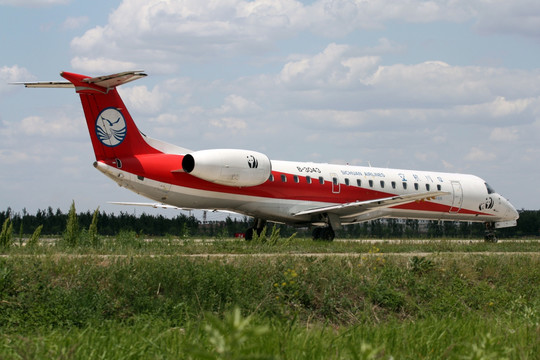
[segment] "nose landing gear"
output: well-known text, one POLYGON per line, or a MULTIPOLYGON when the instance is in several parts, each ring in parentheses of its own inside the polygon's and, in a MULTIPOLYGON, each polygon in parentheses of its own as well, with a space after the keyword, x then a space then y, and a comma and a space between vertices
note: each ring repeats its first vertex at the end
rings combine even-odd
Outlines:
POLYGON ((495 223, 491 222, 486 222, 485 225, 485 231, 484 240, 485 242, 496 243, 498 242, 495 231, 495 223))

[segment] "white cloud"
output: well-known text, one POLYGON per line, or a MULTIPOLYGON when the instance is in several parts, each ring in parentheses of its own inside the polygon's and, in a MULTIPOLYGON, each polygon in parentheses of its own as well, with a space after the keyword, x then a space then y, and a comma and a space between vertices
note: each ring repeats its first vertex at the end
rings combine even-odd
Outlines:
POLYGON ((221 114, 236 113, 243 114, 260 110, 260 107, 256 103, 238 95, 232 94, 227 96, 224 103, 221 108, 217 110, 217 113, 221 114))
POLYGON ((487 33, 514 34, 530 37, 540 37, 540 30, 538 23, 540 16, 540 2, 533 0, 507 1, 503 0, 491 0, 489 1, 479 1, 477 5, 478 11, 476 27, 480 32, 487 33))
POLYGON ((18 121, 2 121, 2 125, 0 128, 0 134, 4 139, 2 145, 15 147, 29 145, 16 140, 21 138, 27 140, 30 144, 34 142, 36 137, 43 139, 54 139, 55 142, 62 141, 70 141, 78 138, 86 132, 85 119, 78 117, 74 117, 61 112, 53 114, 49 114, 45 117, 41 116, 28 116, 18 121))
POLYGON ((371 74, 378 69, 379 57, 375 56, 354 56, 355 50, 348 45, 342 45, 331 43, 320 53, 313 56, 307 56, 299 60, 293 61, 285 64, 280 74, 280 79, 282 83, 290 84, 294 87, 320 87, 324 86, 343 87, 360 85, 364 83, 371 74))
POLYGON ((301 4, 293 0, 270 1, 260 0, 251 2, 238 0, 207 2, 192 0, 169 2, 157 0, 124 0, 116 10, 110 15, 108 24, 90 29, 81 36, 73 39, 71 45, 77 55, 91 58, 98 54, 104 57, 125 61, 129 58, 135 58, 144 63, 160 61, 162 66, 166 63, 170 66, 183 58, 197 58, 211 54, 217 54, 221 57, 235 55, 239 52, 251 53, 267 46, 276 39, 284 36, 291 27, 295 27, 295 13, 302 8, 301 4))
POLYGON ((14 82, 33 81, 35 78, 28 70, 17 65, 11 66, 4 66, 0 67, 0 94, 3 93, 15 90, 16 88, 15 86, 8 84, 14 82))
POLYGON ((155 86, 150 92, 146 86, 142 85, 143 86, 119 87, 119 92, 126 103, 126 106, 130 109, 144 113, 157 113, 162 109, 163 105, 171 96, 167 93, 162 92, 158 86, 155 86))
POLYGON ((63 28, 67 30, 77 29, 83 26, 89 22, 89 17, 87 16, 80 16, 78 17, 68 17, 64 22, 62 25, 63 28))
MULTIPOLYGON (((358 29, 380 28, 387 22, 393 20, 418 23, 441 21, 464 22, 477 15, 478 2, 458 1, 429 2, 418 0, 400 2, 390 1, 320 0, 307 4, 294 0, 233 0, 209 2, 201 2, 197 0, 173 1, 149 0, 125 0, 111 13, 107 25, 94 27, 72 41, 71 45, 77 57, 93 58, 97 56, 123 62, 136 59, 141 63, 159 63, 173 72, 179 60, 207 58, 218 55, 220 59, 241 54, 259 54, 269 51, 278 40, 293 37, 305 30, 328 37, 340 37, 358 29)), ((389 51, 398 46, 383 37, 376 52, 389 51)))
POLYGON ((527 109, 529 105, 531 105, 534 99, 519 99, 512 101, 508 101, 502 96, 498 96, 493 102, 491 108, 490 107, 491 113, 494 117, 499 117, 513 115, 521 113, 527 109))
POLYGON ((473 147, 465 157, 466 160, 474 162, 492 161, 496 159, 496 155, 494 153, 486 151, 476 147, 473 147))
POLYGON ((210 123, 212 126, 219 128, 225 128, 231 130, 241 130, 246 129, 247 125, 245 120, 237 118, 227 117, 223 117, 225 118, 215 119, 211 120, 210 123))
POLYGON ((165 114, 161 114, 156 117, 149 120, 151 122, 162 125, 173 125, 178 123, 182 121, 179 118, 176 114, 164 113, 165 114))
POLYGON ((519 134, 517 129, 515 128, 494 128, 491 133, 490 136, 490 140, 497 142, 513 142, 519 139, 519 134))
POLYGON ((53 137, 60 138, 66 138, 68 139, 80 133, 80 126, 75 122, 79 121, 83 123, 83 119, 74 119, 67 116, 60 116, 53 119, 48 119, 38 116, 31 116, 25 118, 19 123, 15 125, 16 132, 29 136, 53 137))
POLYGON ((0 149, 0 164, 10 165, 19 164, 31 160, 37 160, 26 152, 16 150, 8 149, 0 149))
POLYGON ((134 62, 126 61, 120 61, 112 59, 101 57, 96 58, 80 57, 76 56, 71 61, 71 65, 75 70, 101 75, 105 73, 111 73, 129 70, 134 69, 135 71, 137 67, 134 62))

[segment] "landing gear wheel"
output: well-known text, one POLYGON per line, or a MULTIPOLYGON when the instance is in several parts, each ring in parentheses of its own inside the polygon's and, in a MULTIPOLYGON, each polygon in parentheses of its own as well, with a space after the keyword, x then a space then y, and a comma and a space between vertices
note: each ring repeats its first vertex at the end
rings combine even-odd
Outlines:
POLYGON ((257 235, 261 235, 261 234, 264 229, 266 225, 266 220, 260 219, 255 219, 254 222, 254 226, 251 227, 246 230, 245 235, 245 239, 246 241, 250 241, 253 239, 253 235, 256 230, 257 235))
POLYGON ((329 241, 329 242, 333 241, 335 237, 335 233, 331 227, 329 226, 322 229, 321 239, 325 241, 329 241))
POLYGON ((333 227, 328 226, 326 227, 320 227, 314 228, 312 234, 313 240, 333 241, 335 237, 335 234, 332 228, 333 227))
POLYGON ((497 243, 498 241, 497 237, 496 236, 494 223, 488 222, 484 224, 486 225, 484 240, 486 242, 493 243, 497 243))
POLYGON ((319 227, 315 227, 317 228, 314 228, 312 233, 312 237, 314 241, 319 240, 321 237, 321 233, 323 228, 319 227))

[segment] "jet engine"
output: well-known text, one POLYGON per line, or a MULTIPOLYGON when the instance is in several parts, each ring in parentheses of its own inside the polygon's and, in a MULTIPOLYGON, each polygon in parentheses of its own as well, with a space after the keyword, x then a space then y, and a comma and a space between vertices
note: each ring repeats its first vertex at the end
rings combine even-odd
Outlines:
POLYGON ((246 187, 259 185, 267 181, 271 173, 271 161, 266 155, 254 151, 234 149, 214 149, 193 152, 185 155, 182 161, 182 169, 187 173, 204 180, 223 185, 241 187, 246 187))

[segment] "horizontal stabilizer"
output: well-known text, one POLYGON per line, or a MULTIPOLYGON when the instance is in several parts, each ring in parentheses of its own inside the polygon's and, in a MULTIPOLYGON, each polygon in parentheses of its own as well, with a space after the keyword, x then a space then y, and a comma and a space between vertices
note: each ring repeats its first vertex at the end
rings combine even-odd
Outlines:
MULTIPOLYGON (((108 89, 136 80, 143 77, 148 76, 142 71, 129 71, 108 75, 83 79, 82 81, 86 83, 96 85, 108 89)), ((46 81, 42 82, 26 82, 10 83, 14 85, 23 85, 28 88, 73 88, 74 86, 72 82, 66 81, 46 81)), ((62 71, 61 75, 66 74, 70 74, 62 71)))
POLYGON ((97 85, 106 88, 112 88, 138 79, 147 76, 144 72, 140 70, 138 71, 131 71, 114 74, 85 79, 83 81, 88 83, 97 85))
POLYGON ((28 88, 74 88, 74 85, 70 82, 65 81, 59 82, 54 82, 48 81, 50 82, 27 82, 15 83, 11 83, 9 84, 16 85, 23 85, 28 88))

